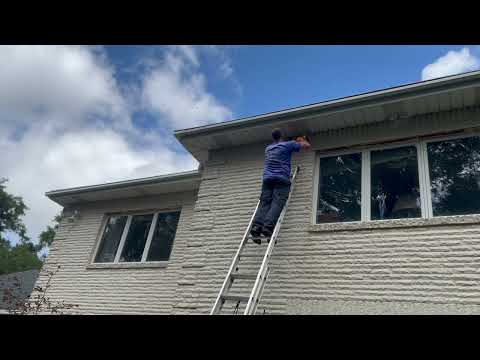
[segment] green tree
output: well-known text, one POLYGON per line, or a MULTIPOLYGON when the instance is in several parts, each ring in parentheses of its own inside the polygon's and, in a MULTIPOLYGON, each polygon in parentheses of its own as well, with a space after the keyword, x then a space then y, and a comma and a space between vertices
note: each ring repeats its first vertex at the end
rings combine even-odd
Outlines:
POLYGON ((22 242, 28 242, 29 240, 26 234, 26 228, 21 219, 21 217, 25 215, 25 212, 28 208, 21 197, 14 196, 6 192, 6 185, 7 179, 3 178, 0 178, 0 239, 3 239, 2 234, 6 231, 10 231, 19 235, 22 242))
POLYGON ((47 229, 42 232, 39 237, 39 250, 40 250, 51 245, 54 239, 55 234, 59 226, 59 224, 61 220, 61 214, 57 214, 59 215, 56 215, 53 221, 54 225, 53 227, 49 225, 48 224, 47 229))
POLYGON ((28 242, 26 243, 20 243, 15 246, 11 246, 9 242, 2 239, 0 243, 0 275, 35 269, 40 269, 42 265, 42 262, 36 254, 36 248, 34 244, 28 242))
POLYGON ((26 228, 21 218, 25 213, 28 208, 21 197, 11 195, 6 190, 6 184, 7 179, 2 178, 0 181, 0 275, 3 274, 40 268, 42 263, 36 254, 38 248, 30 240, 26 234, 26 228), (21 241, 15 246, 11 246, 10 242, 3 236, 7 232, 11 232, 17 234, 21 241))

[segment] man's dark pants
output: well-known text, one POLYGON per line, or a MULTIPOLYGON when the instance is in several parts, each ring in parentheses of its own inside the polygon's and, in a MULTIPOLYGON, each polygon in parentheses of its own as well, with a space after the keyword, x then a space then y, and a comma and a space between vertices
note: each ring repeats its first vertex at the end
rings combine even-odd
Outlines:
POLYGON ((291 184, 284 181, 275 179, 267 179, 263 181, 259 207, 253 222, 256 226, 262 227, 269 232, 273 232, 274 228, 288 197, 291 184))

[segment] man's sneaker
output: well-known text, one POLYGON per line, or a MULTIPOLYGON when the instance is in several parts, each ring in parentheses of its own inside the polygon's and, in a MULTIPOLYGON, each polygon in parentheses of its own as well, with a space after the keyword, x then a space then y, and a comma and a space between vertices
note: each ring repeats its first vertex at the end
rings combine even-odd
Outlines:
POLYGON ((272 231, 271 230, 266 228, 262 228, 262 231, 261 232, 267 240, 267 242, 268 244, 272 235, 272 231))
POLYGON ((261 244, 261 238, 260 240, 261 232, 262 228, 256 225, 253 225, 250 231, 251 237, 253 242, 259 245, 261 244))

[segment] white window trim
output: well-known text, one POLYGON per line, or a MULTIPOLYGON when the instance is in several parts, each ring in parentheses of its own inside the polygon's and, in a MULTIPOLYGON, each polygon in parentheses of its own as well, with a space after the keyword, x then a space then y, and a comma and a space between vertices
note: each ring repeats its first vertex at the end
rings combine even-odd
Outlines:
POLYGON ((370 158, 370 151, 363 150, 361 153, 362 157, 361 181, 361 222, 365 222, 369 220, 371 215, 370 198, 369 199, 371 188, 371 180, 370 182, 371 177, 370 158))
POLYGON ((314 172, 313 193, 312 225, 316 226, 330 224, 355 224, 373 222, 385 222, 392 221, 392 219, 386 219, 372 220, 370 199, 371 193, 371 164, 370 159, 371 151, 390 149, 409 146, 415 146, 417 150, 417 156, 419 183, 421 210, 421 217, 415 219, 435 219, 459 217, 465 216, 480 215, 480 213, 462 215, 434 216, 432 203, 427 146, 428 143, 467 138, 474 137, 480 137, 478 132, 441 136, 436 136, 431 138, 425 139, 418 138, 416 141, 411 139, 407 141, 394 141, 388 144, 381 144, 364 147, 353 148, 340 151, 316 151, 314 172), (333 222, 317 223, 317 215, 320 175, 321 169, 320 162, 321 158, 353 154, 358 154, 359 152, 362 156, 361 193, 361 221, 333 222))
POLYGON ((106 266, 114 264, 124 264, 125 267, 130 264, 133 266, 140 264, 166 263, 170 260, 160 261, 146 261, 157 222, 159 214, 163 213, 178 212, 181 214, 181 208, 172 208, 172 209, 133 211, 130 212, 114 213, 105 214, 103 223, 98 236, 96 246, 90 261, 90 265, 104 265, 106 266), (133 216, 144 215, 148 214, 153 214, 152 220, 142 256, 141 261, 131 262, 120 262, 119 260, 124 247, 133 216), (94 262, 100 247, 105 229, 108 223, 108 219, 112 216, 128 216, 122 233, 120 242, 115 255, 113 262, 94 262))
POLYGON ((128 215, 126 223, 124 227, 120 242, 113 262, 118 264, 120 256, 123 250, 128 233, 132 220, 133 215, 128 215))
POLYGON ((159 212, 155 213, 154 214, 147 238, 144 248, 144 250, 141 258, 141 262, 146 262, 147 255, 150 248, 151 241, 156 227, 157 225, 158 216, 159 212))

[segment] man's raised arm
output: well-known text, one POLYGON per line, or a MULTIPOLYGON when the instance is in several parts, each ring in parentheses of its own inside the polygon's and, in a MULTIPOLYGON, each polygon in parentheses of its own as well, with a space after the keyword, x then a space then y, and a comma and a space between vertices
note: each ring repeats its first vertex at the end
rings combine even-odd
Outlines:
POLYGON ((301 145, 302 149, 308 149, 312 146, 311 145, 307 140, 305 136, 301 137, 297 137, 296 140, 300 145, 301 145))

